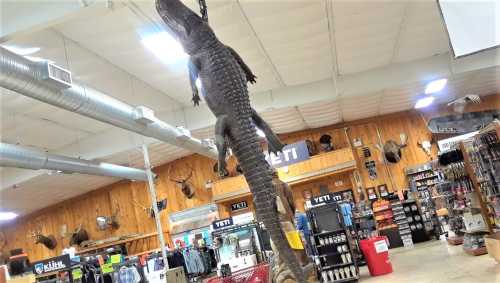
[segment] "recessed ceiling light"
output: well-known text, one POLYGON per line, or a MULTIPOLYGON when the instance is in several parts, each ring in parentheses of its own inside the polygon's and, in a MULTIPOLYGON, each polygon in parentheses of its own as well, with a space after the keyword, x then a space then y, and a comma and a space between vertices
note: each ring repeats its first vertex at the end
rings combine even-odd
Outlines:
POLYGON ((264 132, 260 129, 256 129, 258 130, 256 131, 258 136, 262 137, 262 138, 266 137, 264 132))
POLYGON ((435 98, 431 96, 427 97, 425 97, 418 100, 415 105, 415 109, 418 109, 426 107, 432 104, 435 98))
POLYGON ((29 47, 25 48, 17 46, 11 45, 2 45, 2 47, 10 51, 19 55, 24 56, 38 52, 41 49, 38 47, 29 47))
POLYGON ((163 31, 161 32, 151 33, 142 37, 141 42, 156 56, 162 61, 168 64, 176 63, 178 61, 188 58, 188 55, 184 52, 183 48, 179 42, 172 37, 169 33, 163 31))
POLYGON ((437 79, 439 80, 435 80, 428 83, 425 89, 425 94, 430 94, 438 92, 442 90, 443 90, 447 83, 447 79, 437 79))
POLYGON ((11 212, 0 212, 0 221, 7 221, 15 219, 18 215, 18 214, 11 212))

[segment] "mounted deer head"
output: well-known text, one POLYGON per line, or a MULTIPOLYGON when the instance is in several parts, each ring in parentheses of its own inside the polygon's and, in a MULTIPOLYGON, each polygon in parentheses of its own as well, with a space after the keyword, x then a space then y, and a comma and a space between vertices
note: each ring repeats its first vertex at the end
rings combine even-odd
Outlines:
POLYGON ((97 216, 96 219, 97 225, 100 230, 105 230, 109 228, 116 230, 120 227, 120 225, 118 221, 118 217, 120 210, 119 206, 117 204, 117 208, 114 213, 110 216, 97 216))
POLYGON ((70 244, 71 246, 76 245, 80 246, 82 243, 89 240, 89 236, 86 230, 82 228, 82 224, 80 224, 78 228, 76 228, 74 232, 69 233, 70 237, 70 244))
POLYGON ((193 169, 191 166, 189 167, 190 171, 188 175, 187 176, 183 178, 175 179, 170 177, 170 171, 171 167, 170 165, 168 172, 168 174, 169 180, 176 183, 178 187, 180 187, 184 195, 189 199, 191 199, 194 195, 195 190, 193 189, 191 184, 189 183, 188 182, 191 177, 192 177, 193 173, 193 169))
MULTIPOLYGON (((154 211, 152 207, 147 207, 143 205, 135 200, 133 200, 134 204, 144 210, 144 212, 152 218, 156 217, 155 216, 154 211)), ((166 198, 159 201, 157 201, 157 207, 159 213, 167 207, 167 200, 166 198)))
POLYGON ((407 138, 406 134, 401 133, 400 136, 401 143, 399 145, 396 141, 392 140, 388 140, 383 146, 377 144, 377 148, 383 152, 384 159, 391 163, 397 163, 401 160, 402 154, 401 148, 406 147, 407 143, 407 138))
POLYGON ((55 249, 55 248, 57 245, 57 241, 54 235, 50 235, 46 236, 41 233, 41 229, 39 227, 37 230, 31 233, 31 236, 34 240, 35 244, 42 244, 47 248, 51 250, 55 249))

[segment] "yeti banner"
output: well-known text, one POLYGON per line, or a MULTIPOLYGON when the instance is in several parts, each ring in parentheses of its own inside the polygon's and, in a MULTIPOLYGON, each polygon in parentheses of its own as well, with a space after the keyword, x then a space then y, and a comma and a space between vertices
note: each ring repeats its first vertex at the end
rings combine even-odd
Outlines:
POLYGON ((46 273, 51 273, 51 272, 63 270, 69 268, 71 265, 70 259, 69 255, 65 255, 61 256, 55 257, 52 258, 40 261, 33 264, 33 273, 36 275, 42 275, 46 273))
POLYGON ((301 141, 296 143, 290 144, 285 146, 281 152, 276 155, 273 153, 265 152, 265 157, 267 162, 273 167, 278 168, 290 165, 307 160, 310 158, 308 149, 305 141, 301 141))

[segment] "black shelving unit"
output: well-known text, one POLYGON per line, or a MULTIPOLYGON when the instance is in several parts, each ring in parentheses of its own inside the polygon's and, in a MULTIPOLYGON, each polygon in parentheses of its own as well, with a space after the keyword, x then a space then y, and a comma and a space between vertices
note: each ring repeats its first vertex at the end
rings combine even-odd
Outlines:
POLYGON ((313 233, 313 244, 314 260, 319 281, 323 283, 357 282, 359 277, 359 271, 350 232, 345 225, 337 203, 327 203, 311 208, 307 211, 307 215, 312 227, 313 233))
POLYGON ((416 243, 423 242, 429 240, 429 238, 426 231, 425 226, 424 220, 420 212, 417 204, 415 200, 407 200, 402 203, 403 208, 412 238, 413 242, 416 243))
POLYGON ((404 246, 407 247, 413 247, 413 238, 408 220, 406 215, 404 211, 404 207, 402 203, 399 199, 391 200, 391 205, 393 213, 393 220, 398 226, 400 236, 404 246))

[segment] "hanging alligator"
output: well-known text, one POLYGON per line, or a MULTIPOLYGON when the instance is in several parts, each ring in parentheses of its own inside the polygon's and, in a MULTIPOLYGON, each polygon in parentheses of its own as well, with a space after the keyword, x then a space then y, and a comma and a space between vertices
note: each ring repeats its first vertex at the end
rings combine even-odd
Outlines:
POLYGON ((156 0, 156 8, 158 13, 172 33, 181 44, 190 58, 188 66, 194 104, 197 105, 201 102, 195 82, 198 77, 201 82, 201 93, 210 109, 217 118, 215 127, 216 145, 219 153, 218 160, 218 171, 223 174, 226 170, 226 154, 229 146, 237 158, 252 193, 258 220, 263 222, 274 244, 290 269, 298 282, 306 282, 304 272, 290 247, 281 227, 276 205, 276 191, 273 186, 271 169, 266 161, 256 133, 256 127, 260 128, 266 135, 269 151, 277 153, 282 150, 283 145, 268 125, 251 106, 248 93, 247 82, 255 83, 255 76, 237 53, 231 48, 220 42, 207 22, 187 7, 180 0, 156 0))

